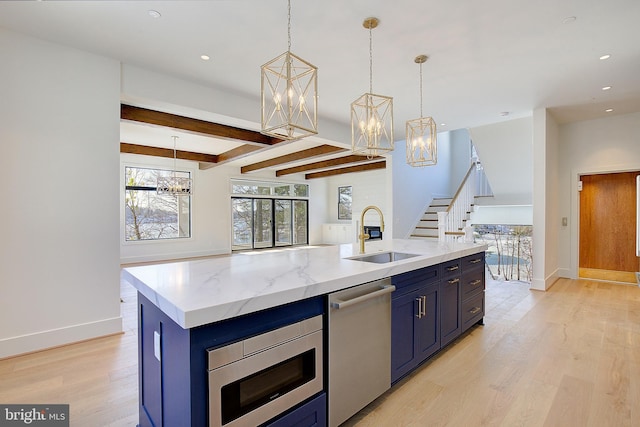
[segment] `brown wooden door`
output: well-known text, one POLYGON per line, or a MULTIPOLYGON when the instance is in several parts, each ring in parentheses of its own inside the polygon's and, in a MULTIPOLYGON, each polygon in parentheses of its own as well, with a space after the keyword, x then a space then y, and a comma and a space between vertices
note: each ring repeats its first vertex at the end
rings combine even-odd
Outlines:
POLYGON ((579 264, 580 268, 586 268, 633 272, 638 271, 638 258, 635 251, 636 215, 636 177, 639 172, 626 172, 606 174, 588 175, 581 176, 582 188, 580 195, 580 237, 579 264))

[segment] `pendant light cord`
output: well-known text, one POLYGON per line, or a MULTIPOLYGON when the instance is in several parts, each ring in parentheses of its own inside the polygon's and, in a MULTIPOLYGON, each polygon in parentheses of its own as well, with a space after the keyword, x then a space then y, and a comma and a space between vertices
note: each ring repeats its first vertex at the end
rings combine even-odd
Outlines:
POLYGON ((176 162, 177 154, 176 143, 176 139, 179 137, 177 136, 172 136, 174 144, 173 151, 174 156, 173 175, 175 179, 176 177, 176 167, 177 169, 176 162))
POLYGON ((423 79, 422 68, 423 64, 422 62, 418 65, 420 65, 420 117, 423 117, 423 79))
POLYGON ((288 0, 288 25, 287 29, 288 33, 288 52, 292 51, 291 50, 291 2, 292 1, 288 0))
POLYGON ((373 62, 372 57, 373 56, 372 49, 372 25, 369 25, 369 41, 370 67, 370 88, 369 93, 373 93, 372 86, 372 66, 373 62))

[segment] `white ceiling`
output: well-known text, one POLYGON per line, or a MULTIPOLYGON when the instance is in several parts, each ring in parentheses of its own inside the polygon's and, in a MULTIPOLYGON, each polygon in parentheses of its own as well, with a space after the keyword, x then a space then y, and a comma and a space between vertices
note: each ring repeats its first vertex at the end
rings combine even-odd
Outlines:
MULTIPOLYGON (((380 18, 380 26, 373 30, 373 92, 394 97, 395 140, 404 140, 404 121, 420 117, 419 68, 413 58, 422 53, 430 57, 423 67, 424 95, 424 114, 434 116, 440 131, 477 126, 530 115, 535 108, 548 107, 560 122, 585 120, 607 115, 640 111, 640 0, 438 0, 291 0, 291 21, 292 51, 318 67, 319 115, 348 125, 350 103, 369 90, 369 33, 361 24, 369 15, 380 18), (607 61, 598 60, 604 53, 612 56, 607 61)), ((0 26, 114 58, 127 63, 256 97, 256 123, 259 119, 260 66, 287 49, 287 0, 213 0, 203 1, 0 1, 0 26), (147 11, 160 11, 161 18, 152 18, 147 11), (209 61, 200 60, 202 53, 211 56, 209 61)), ((123 125, 122 138, 128 142, 170 146, 172 142, 165 132, 153 133, 149 126, 123 125)), ((196 149, 203 142, 184 140, 179 149, 196 149)), ((203 152, 225 152, 220 148, 203 152)))

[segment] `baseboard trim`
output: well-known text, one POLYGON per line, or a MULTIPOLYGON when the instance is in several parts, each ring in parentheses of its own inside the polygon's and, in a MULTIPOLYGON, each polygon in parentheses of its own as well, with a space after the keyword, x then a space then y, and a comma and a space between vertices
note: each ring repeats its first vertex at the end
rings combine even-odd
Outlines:
POLYGON ((104 336, 117 334, 123 332, 122 317, 117 317, 88 323, 50 330, 4 339, 0 339, 0 359, 7 358, 61 346, 104 336))
POLYGON ((553 273, 548 276, 543 280, 534 278, 531 282, 530 289, 543 291, 547 291, 559 278, 559 269, 556 269, 553 273))

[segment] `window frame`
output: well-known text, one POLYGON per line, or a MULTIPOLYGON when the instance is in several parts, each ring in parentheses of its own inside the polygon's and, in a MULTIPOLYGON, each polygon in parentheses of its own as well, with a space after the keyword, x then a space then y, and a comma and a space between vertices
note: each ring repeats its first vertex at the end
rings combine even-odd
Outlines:
MULTIPOLYGON (((173 173, 174 168, 167 165, 149 164, 129 162, 122 163, 121 176, 122 181, 121 186, 122 213, 121 230, 121 238, 122 244, 127 245, 161 244, 166 243, 192 240, 194 233, 193 224, 194 201, 192 194, 174 197, 189 197, 188 206, 188 210, 189 232, 188 236, 181 236, 161 238, 139 239, 127 239, 127 214, 128 210, 127 201, 127 191, 157 191, 157 187, 144 185, 127 186, 127 169, 131 168, 136 169, 143 169, 173 173)), ((193 179, 194 171, 190 168, 182 167, 174 170, 178 173, 193 179)), ((158 195, 158 197, 172 197, 168 195, 158 195)))

